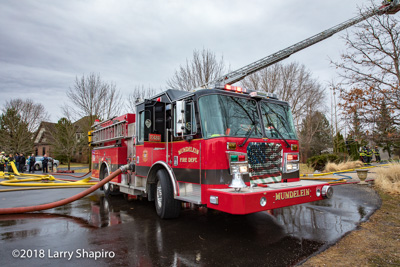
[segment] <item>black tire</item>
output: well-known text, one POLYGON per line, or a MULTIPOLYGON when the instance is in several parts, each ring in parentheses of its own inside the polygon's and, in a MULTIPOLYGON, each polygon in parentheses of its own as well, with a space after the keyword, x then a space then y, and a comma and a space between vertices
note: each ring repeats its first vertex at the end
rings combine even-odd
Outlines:
MULTIPOLYGON (((102 186, 102 190, 103 190, 106 197, 109 197, 111 194, 111 184, 108 182, 102 186)), ((104 180, 105 178, 109 176, 109 171, 107 167, 105 167, 101 172, 100 177, 100 181, 104 180)))
POLYGON ((38 164, 34 165, 34 167, 35 171, 39 171, 40 169, 40 168, 39 164, 38 164))
MULTIPOLYGON (((104 185, 103 186, 102 188, 106 197, 109 197, 113 195, 117 195, 119 192, 119 190, 115 188, 115 185, 109 182, 104 185)), ((102 180, 109 176, 110 174, 109 170, 106 166, 101 173, 100 178, 100 180, 102 180)))
POLYGON ((177 218, 179 215, 181 207, 180 201, 174 199, 173 187, 169 178, 168 174, 165 169, 161 169, 156 173, 157 179, 155 197, 155 205, 157 214, 163 219, 177 218))

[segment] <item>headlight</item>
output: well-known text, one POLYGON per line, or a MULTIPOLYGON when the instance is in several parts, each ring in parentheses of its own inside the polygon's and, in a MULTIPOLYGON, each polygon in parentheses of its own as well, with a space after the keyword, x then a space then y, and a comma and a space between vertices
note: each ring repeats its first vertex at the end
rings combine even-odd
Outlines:
POLYGON ((296 171, 300 168, 299 167, 298 163, 288 163, 286 166, 286 170, 289 171, 296 171))
POLYGON ((248 168, 247 165, 235 165, 237 164, 231 166, 231 168, 232 174, 237 173, 246 173, 248 172, 248 168))
POLYGON ((239 169, 240 173, 247 173, 248 172, 248 168, 245 164, 245 166, 240 166, 239 169))
POLYGON ((231 166, 231 169, 232 173, 239 173, 239 166, 237 165, 233 165, 235 166, 231 166))
POLYGON ((284 172, 287 173, 295 172, 299 170, 299 154, 297 153, 285 153, 284 156, 284 172))

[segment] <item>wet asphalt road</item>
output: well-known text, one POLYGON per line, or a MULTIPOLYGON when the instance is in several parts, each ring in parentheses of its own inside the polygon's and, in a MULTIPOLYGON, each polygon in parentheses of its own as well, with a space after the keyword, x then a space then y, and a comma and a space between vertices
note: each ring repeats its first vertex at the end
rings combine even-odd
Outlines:
MULTIPOLYGON (((265 212, 243 216, 231 215, 211 210, 201 209, 183 209, 180 218, 172 220, 162 220, 156 215, 153 202, 136 200, 128 202, 121 195, 110 199, 104 198, 102 192, 98 191, 80 200, 65 206, 39 213, 20 215, 0 215, 0 266, 129 266, 290 266, 295 265, 332 244, 348 232, 354 230, 360 222, 366 220, 380 205, 380 200, 376 193, 367 186, 353 185, 334 186, 334 195, 332 199, 275 210, 273 216, 265 212)), ((56 189, 0 193, 0 208, 41 204, 61 199, 76 194, 84 189, 56 189)))

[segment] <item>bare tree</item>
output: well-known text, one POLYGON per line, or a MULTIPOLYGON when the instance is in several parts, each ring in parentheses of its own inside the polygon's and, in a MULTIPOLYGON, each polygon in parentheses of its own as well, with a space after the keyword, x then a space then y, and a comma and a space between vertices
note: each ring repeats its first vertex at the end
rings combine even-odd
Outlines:
MULTIPOLYGON (((64 106, 64 114, 71 114, 75 119, 79 119, 83 117, 89 117, 88 123, 93 124, 95 119, 106 119, 115 116, 119 114, 123 105, 122 96, 116 89, 116 86, 113 82, 109 83, 102 81, 100 75, 92 73, 88 76, 83 76, 80 78, 76 77, 74 87, 68 89, 67 95, 71 102, 72 106, 68 105, 64 106)), ((89 129, 92 125, 88 125, 89 129)))
POLYGON ((202 48, 204 49, 200 51, 196 50, 193 51, 193 57, 191 61, 187 59, 185 65, 181 65, 172 78, 167 81, 167 85, 171 88, 180 90, 189 91, 201 85, 214 80, 224 74, 226 69, 223 57, 218 61, 214 53, 209 50, 202 48))
POLYGON ((6 102, 4 107, 2 111, 6 113, 7 110, 12 109, 16 110, 19 116, 21 121, 27 124, 28 130, 33 133, 37 130, 41 122, 49 120, 49 115, 46 111, 43 105, 35 103, 30 99, 23 100, 23 99, 18 98, 16 99, 12 99, 6 102))
POLYGON ((311 114, 317 110, 321 109, 325 98, 324 89, 314 78, 313 80, 311 73, 304 66, 297 63, 292 63, 285 65, 278 63, 257 72, 247 77, 241 81, 241 85, 245 88, 257 91, 263 91, 271 93, 276 93, 279 97, 279 99, 289 102, 296 125, 299 125, 304 117, 311 114))
POLYGON ((381 15, 375 16, 356 26, 354 32, 346 34, 343 38, 346 43, 347 49, 342 55, 340 62, 331 62, 339 71, 339 76, 343 79, 342 83, 338 85, 342 101, 341 105, 347 114, 351 114, 357 111, 361 121, 375 125, 376 116, 379 112, 382 101, 385 101, 388 109, 391 114, 395 124, 400 124, 400 92, 399 88, 400 80, 400 25, 395 16, 381 15))
POLYGON ((70 119, 63 117, 58 122, 54 127, 49 128, 49 132, 51 137, 52 145, 55 155, 60 158, 66 159, 68 166, 68 170, 70 170, 70 164, 71 160, 77 151, 82 145, 84 142, 83 138, 78 138, 76 134, 78 129, 78 126, 72 123, 70 119))
POLYGON ((134 89, 129 93, 128 97, 128 101, 127 106, 128 112, 132 113, 136 113, 136 103, 147 98, 149 98, 155 95, 159 91, 161 91, 150 87, 146 88, 142 85, 140 86, 138 85, 134 87, 134 89))
MULTIPOLYGON (((81 129, 84 133, 88 133, 96 118, 101 120, 110 118, 119 114, 123 106, 123 102, 121 94, 116 90, 116 86, 113 82, 109 83, 102 81, 100 75, 92 73, 90 75, 85 77, 84 75, 80 78, 76 77, 74 87, 68 89, 67 95, 71 102, 72 106, 66 105, 63 107, 65 116, 72 114, 71 117, 81 121, 80 125, 81 129)), ((91 148, 89 148, 89 167, 91 170, 91 148)))

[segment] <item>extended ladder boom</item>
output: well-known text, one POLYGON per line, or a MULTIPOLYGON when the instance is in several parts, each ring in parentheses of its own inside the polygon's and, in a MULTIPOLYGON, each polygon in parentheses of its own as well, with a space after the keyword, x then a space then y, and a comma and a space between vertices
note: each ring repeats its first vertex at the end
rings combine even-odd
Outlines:
POLYGON ((235 71, 229 73, 215 80, 200 86, 202 88, 210 88, 211 86, 225 84, 233 84, 243 79, 247 76, 253 73, 276 63, 286 58, 295 53, 326 39, 339 32, 360 22, 378 14, 393 14, 400 10, 399 0, 395 0, 393 1, 384 1, 384 5, 374 10, 370 11, 348 20, 311 37, 268 56, 254 62, 235 71))

